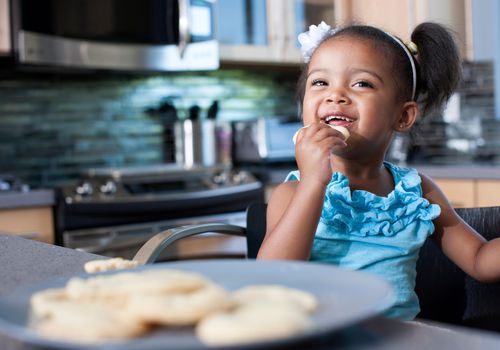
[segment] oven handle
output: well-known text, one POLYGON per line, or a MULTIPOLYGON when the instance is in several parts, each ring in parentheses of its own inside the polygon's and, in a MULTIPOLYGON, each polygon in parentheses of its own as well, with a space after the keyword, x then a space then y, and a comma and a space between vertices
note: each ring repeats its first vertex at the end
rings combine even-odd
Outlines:
POLYGON ((178 0, 179 16, 179 42, 178 47, 179 51, 179 55, 182 59, 184 55, 186 47, 190 40, 190 21, 189 17, 190 13, 190 0, 178 0))
POLYGON ((246 236, 246 231, 243 227, 235 225, 219 223, 209 223, 211 224, 193 225, 188 225, 162 231, 151 238, 141 247, 132 260, 136 260, 140 264, 153 264, 160 254, 167 246, 180 239, 204 233, 211 232, 223 233, 238 236, 246 236))

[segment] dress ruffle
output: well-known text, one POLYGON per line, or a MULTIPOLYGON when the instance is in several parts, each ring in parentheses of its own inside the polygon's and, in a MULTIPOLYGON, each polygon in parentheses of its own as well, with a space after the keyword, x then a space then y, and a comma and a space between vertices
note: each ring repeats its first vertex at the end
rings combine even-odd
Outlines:
POLYGON ((378 196, 372 193, 362 190, 356 190, 351 193, 347 176, 339 172, 334 173, 331 180, 326 189, 325 200, 320 220, 326 225, 332 226, 333 231, 358 236, 373 236, 377 235, 394 236, 412 222, 419 220, 427 221, 437 218, 440 213, 440 207, 435 204, 431 204, 421 195, 421 180, 415 169, 398 167, 390 163, 384 164, 394 176, 396 168, 399 176, 394 189, 387 197, 378 196))

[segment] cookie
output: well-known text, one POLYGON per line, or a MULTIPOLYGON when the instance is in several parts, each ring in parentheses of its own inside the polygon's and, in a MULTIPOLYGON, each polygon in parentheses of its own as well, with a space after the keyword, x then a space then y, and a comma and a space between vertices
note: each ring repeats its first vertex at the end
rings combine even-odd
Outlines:
POLYGON ((84 270, 88 273, 92 273, 99 272, 129 268, 133 268, 138 266, 138 262, 133 260, 128 260, 121 258, 110 258, 112 259, 93 260, 88 262, 84 264, 84 270))
POLYGON ((145 322, 170 326, 190 326, 195 324, 201 319, 211 313, 224 310, 231 306, 228 292, 221 287, 215 284, 211 284, 189 292, 155 294, 139 295, 141 294, 131 295, 126 307, 126 311, 133 317, 141 320, 145 322))
POLYGON ((232 293, 232 300, 238 305, 242 305, 252 303, 270 302, 273 303, 289 303, 301 308, 308 313, 312 313, 317 307, 317 301, 314 295, 308 292, 294 288, 278 285, 249 285, 251 286, 244 287, 232 293))
MULTIPOLYGON (((327 124, 330 126, 330 127, 342 133, 345 142, 350 137, 350 133, 348 129, 342 126, 332 125, 327 124)), ((298 135, 302 129, 309 127, 311 125, 307 125, 303 127, 296 131, 292 138, 293 143, 296 144, 298 136, 298 135)))
POLYGON ((51 315, 60 305, 68 300, 67 294, 65 292, 64 288, 50 288, 33 294, 30 300, 30 304, 32 312, 36 317, 41 318, 47 317, 51 315))
POLYGON ((210 315, 200 321, 195 328, 195 333, 203 344, 210 346, 225 346, 277 339, 286 337, 307 331, 312 325, 312 321, 307 313, 292 304, 282 303, 275 304, 268 302, 260 303, 249 303, 228 312, 218 313, 210 315))
POLYGON ((192 272, 164 269, 138 272, 123 272, 111 275, 103 275, 86 278, 74 278, 69 281, 66 286, 66 291, 71 298, 78 299, 126 298, 132 294, 143 293, 159 293, 182 292, 189 292, 212 283, 200 274, 192 272))
POLYGON ((149 326, 139 320, 130 317, 123 311, 109 303, 98 301, 86 301, 67 299, 52 303, 52 310, 48 313, 41 313, 46 315, 35 321, 35 326, 38 333, 43 336, 60 340, 64 340, 78 342, 97 342, 113 340, 124 340, 136 337, 144 334, 148 331, 149 326))

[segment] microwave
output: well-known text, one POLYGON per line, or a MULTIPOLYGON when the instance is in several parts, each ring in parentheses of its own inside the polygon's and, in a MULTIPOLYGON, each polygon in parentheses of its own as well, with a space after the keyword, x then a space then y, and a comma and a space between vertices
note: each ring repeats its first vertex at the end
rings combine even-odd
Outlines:
POLYGON ((219 68, 219 49, 215 33, 215 12, 216 0, 11 0, 12 44, 17 62, 22 65, 38 65, 77 68, 86 68, 135 71, 172 71, 213 70, 219 68))

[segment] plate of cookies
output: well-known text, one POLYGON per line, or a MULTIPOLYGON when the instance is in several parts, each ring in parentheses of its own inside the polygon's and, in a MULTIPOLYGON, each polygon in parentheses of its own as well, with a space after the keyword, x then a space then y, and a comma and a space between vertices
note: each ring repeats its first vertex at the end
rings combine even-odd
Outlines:
POLYGON ((386 282, 377 277, 361 272, 341 269, 331 265, 308 262, 284 261, 262 261, 235 259, 194 260, 160 263, 58 279, 21 289, 16 293, 0 297, 0 331, 31 345, 63 349, 93 349, 97 346, 122 350, 129 349, 201 349, 212 348, 245 349, 292 343, 328 333, 381 313, 395 302, 393 290, 386 282))

